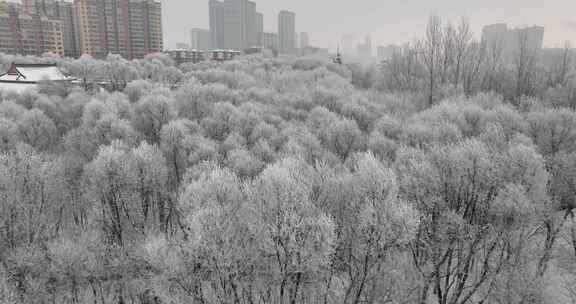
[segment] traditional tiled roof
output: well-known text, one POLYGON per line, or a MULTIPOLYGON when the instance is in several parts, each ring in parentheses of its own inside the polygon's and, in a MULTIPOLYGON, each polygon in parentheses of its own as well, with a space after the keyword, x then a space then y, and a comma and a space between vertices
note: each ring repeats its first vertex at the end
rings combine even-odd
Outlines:
POLYGON ((0 75, 0 82, 29 83, 36 83, 43 80, 54 81, 66 81, 70 79, 61 72, 55 64, 19 64, 13 63, 5 74, 0 75))

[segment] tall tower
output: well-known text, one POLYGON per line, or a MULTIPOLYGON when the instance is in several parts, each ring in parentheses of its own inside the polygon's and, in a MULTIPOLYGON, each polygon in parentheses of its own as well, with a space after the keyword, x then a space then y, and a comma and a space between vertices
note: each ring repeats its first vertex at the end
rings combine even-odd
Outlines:
POLYGON ((296 47, 296 42, 295 19, 295 13, 288 11, 280 11, 278 19, 278 26, 279 44, 280 52, 286 54, 294 54, 296 47))
POLYGON ((224 49, 224 18, 225 12, 224 7, 224 3, 217 0, 210 0, 209 5, 210 31, 212 44, 212 48, 217 49, 224 49))
POLYGON ((263 18, 263 14, 258 12, 256 14, 256 34, 264 32, 264 31, 263 22, 264 24, 263 18))
POLYGON ((258 25, 258 14, 256 10, 256 3, 252 1, 248 1, 245 14, 246 26, 245 30, 246 40, 243 44, 242 49, 246 49, 257 45, 257 31, 258 25))
POLYGON ((225 10, 224 21, 224 45, 226 49, 241 51, 256 44, 256 6, 254 2, 246 0, 225 0, 224 5, 225 10))
POLYGON ((264 47, 263 41, 264 29, 263 22, 264 24, 263 15, 264 14, 256 12, 256 38, 255 45, 259 46, 264 47))
POLYGON ((259 26, 259 16, 256 10, 256 6, 255 2, 247 0, 224 0, 223 2, 216 0, 210 0, 209 4, 210 16, 210 29, 212 37, 213 48, 230 49, 240 51, 256 45, 258 41, 257 30, 259 26))

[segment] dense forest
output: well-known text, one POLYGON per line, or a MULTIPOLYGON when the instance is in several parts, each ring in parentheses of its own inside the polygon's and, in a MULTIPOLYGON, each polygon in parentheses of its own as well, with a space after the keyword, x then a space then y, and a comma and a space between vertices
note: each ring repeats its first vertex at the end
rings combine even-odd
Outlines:
POLYGON ((246 56, 222 63, 210 62, 177 66, 165 54, 152 54, 141 60, 127 61, 120 57, 67 59, 47 55, 39 59, 0 55, 0 62, 57 62, 61 69, 81 80, 77 87, 43 83, 37 91, 0 93, 0 304, 169 304, 398 303, 441 304, 492 303, 576 303, 576 69, 570 48, 548 56, 526 49, 508 59, 499 48, 475 42, 466 21, 452 25, 432 16, 424 37, 381 65, 334 63, 328 58, 246 56), (108 90, 97 90, 98 83, 107 83, 108 90))

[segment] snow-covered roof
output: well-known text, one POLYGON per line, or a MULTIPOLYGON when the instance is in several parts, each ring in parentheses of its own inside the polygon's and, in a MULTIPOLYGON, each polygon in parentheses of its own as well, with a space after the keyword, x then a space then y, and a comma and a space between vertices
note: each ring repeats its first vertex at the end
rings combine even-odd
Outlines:
POLYGON ((35 83, 39 81, 45 80, 54 81, 63 81, 70 80, 70 78, 66 77, 58 68, 55 64, 17 64, 13 63, 8 71, 4 74, 0 75, 0 81, 8 82, 25 83, 35 83))

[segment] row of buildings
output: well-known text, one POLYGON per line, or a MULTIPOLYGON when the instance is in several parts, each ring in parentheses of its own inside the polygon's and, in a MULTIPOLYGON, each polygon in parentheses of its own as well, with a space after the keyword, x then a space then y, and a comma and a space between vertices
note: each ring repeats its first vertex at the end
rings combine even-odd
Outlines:
MULTIPOLYGON (((504 56, 512 56, 519 53, 522 49, 525 51, 541 51, 543 48, 543 43, 545 28, 540 26, 535 26, 519 28, 509 28, 507 24, 502 23, 483 26, 481 42, 492 51, 498 51, 504 56)), ((376 49, 376 58, 380 60, 388 60, 395 54, 402 54, 402 47, 394 45, 388 45, 386 46, 378 46, 376 49)), ((371 38, 368 35, 365 40, 356 46, 356 56, 360 58, 374 58, 374 51, 371 38)), ((355 36, 350 34, 343 37, 341 43, 345 54, 353 54, 354 44, 357 40, 355 36)))
MULTIPOLYGON (((241 51, 256 47, 270 48, 284 54, 295 54, 297 49, 296 18, 295 13, 288 11, 280 11, 278 15, 278 32, 264 32, 264 15, 256 11, 256 3, 248 0, 209 0, 209 16, 210 20, 209 29, 192 29, 191 34, 191 48, 201 50, 223 49, 241 51)), ((307 33, 301 33, 300 38, 300 48, 308 46, 309 40, 307 33)))
POLYGON ((195 49, 186 49, 181 48, 177 49, 170 49, 163 52, 169 55, 174 61, 178 65, 186 63, 199 63, 205 61, 214 61, 221 62, 234 59, 236 56, 240 56, 242 54, 240 51, 226 50, 217 50, 203 51, 195 49))
POLYGON ((60 0, 22 0, 22 4, 4 1, 0 2, 0 52, 24 55, 41 55, 48 52, 69 57, 78 57, 82 54, 89 54, 95 57, 103 57, 110 53, 119 54, 128 59, 143 58, 146 54, 162 51, 163 47, 161 3, 155 0, 75 0, 71 2, 60 0))

